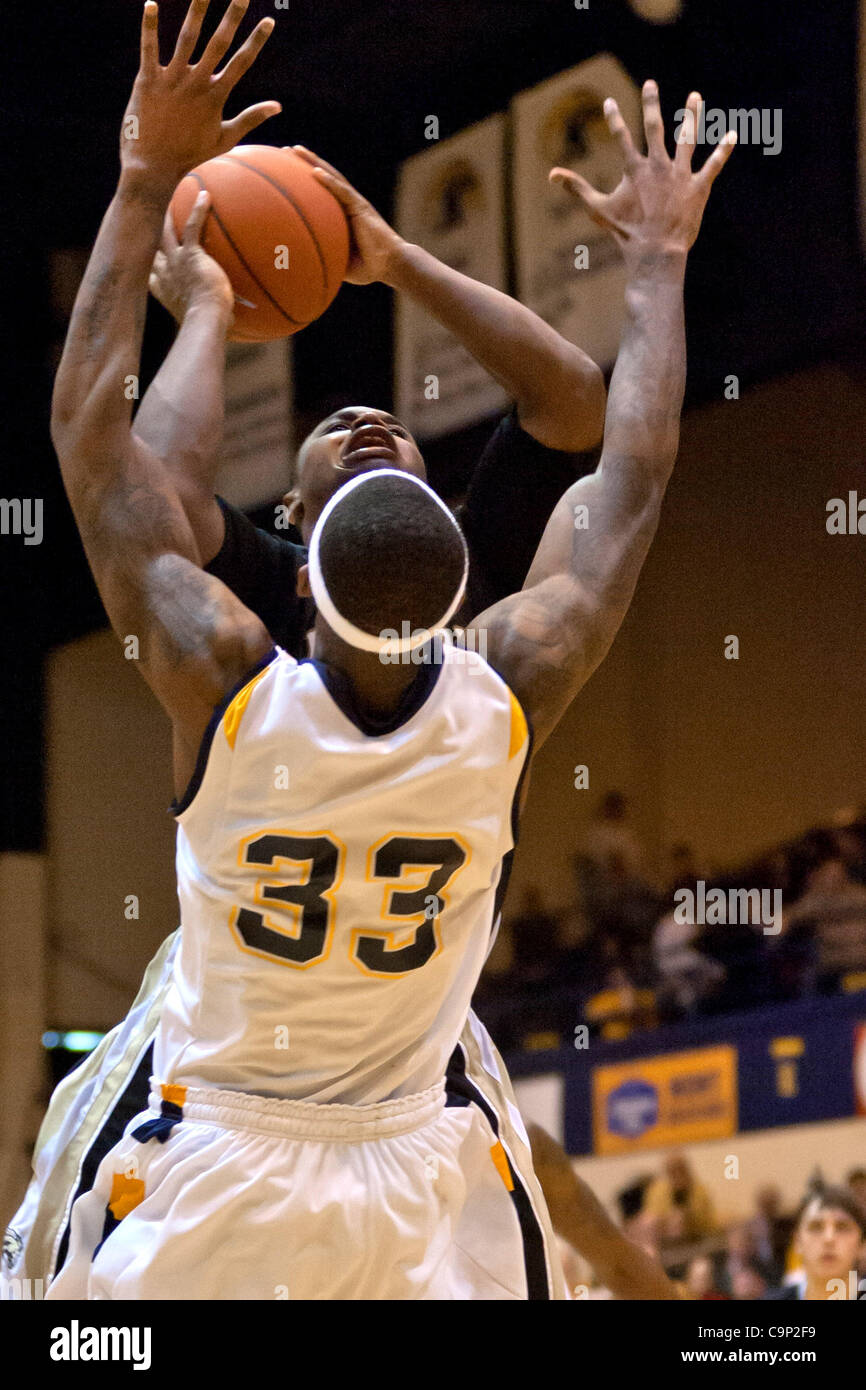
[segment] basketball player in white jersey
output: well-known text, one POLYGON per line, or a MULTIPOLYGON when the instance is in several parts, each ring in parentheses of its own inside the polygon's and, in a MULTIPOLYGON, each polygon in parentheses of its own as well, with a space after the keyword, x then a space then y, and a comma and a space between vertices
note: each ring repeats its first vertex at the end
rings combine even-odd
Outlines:
MULTIPOLYGON (((624 247, 632 270, 630 318, 617 371, 621 379, 618 394, 619 410, 609 419, 605 450, 608 470, 605 474, 605 459, 596 477, 575 486, 582 491, 564 499, 563 506, 554 517, 543 542, 534 574, 530 575, 527 591, 508 600, 487 615, 484 621, 489 638, 493 640, 495 653, 493 662, 518 694, 532 716, 541 736, 546 735, 570 699, 603 655, 625 611, 639 568, 655 527, 657 510, 676 447, 677 422, 682 386, 682 272, 686 251, 696 235, 703 207, 712 178, 729 152, 729 147, 713 156, 701 175, 691 176, 688 167, 688 155, 683 156, 682 147, 675 162, 666 159, 661 135, 657 93, 649 88, 645 94, 648 133, 651 152, 649 160, 639 160, 630 146, 621 119, 615 109, 611 110, 611 124, 622 140, 627 159, 627 175, 619 188, 609 199, 597 194, 575 179, 576 185, 598 217, 612 227, 624 247), (605 524, 605 535, 597 534, 582 546, 580 555, 572 554, 574 535, 572 507, 584 499, 596 507, 605 524), (611 544, 608 526, 618 529, 623 541, 611 544)), ((131 624, 134 619, 149 639, 143 644, 145 673, 173 716, 176 731, 177 767, 179 781, 186 781, 181 775, 195 762, 199 736, 210 718, 211 708, 247 669, 248 661, 268 640, 250 614, 214 581, 195 569, 197 559, 196 548, 180 508, 167 485, 161 471, 147 452, 134 445, 129 430, 128 414, 123 419, 123 407, 112 409, 110 383, 104 370, 94 372, 93 363, 105 354, 111 362, 111 329, 129 308, 134 308, 136 295, 136 272, 145 274, 150 262, 144 265, 142 247, 148 233, 158 239, 159 231, 152 215, 163 194, 165 204, 173 185, 164 168, 165 150, 162 145, 155 169, 147 170, 147 152, 140 141, 137 153, 139 162, 144 151, 146 161, 135 166, 135 177, 127 181, 106 220, 87 276, 84 283, 70 333, 70 342, 67 348, 67 381, 78 375, 78 388, 82 385, 80 377, 91 377, 83 393, 86 414, 90 409, 96 411, 106 448, 98 453, 95 474, 84 488, 69 488, 88 552, 109 611, 119 630, 137 630, 131 624), (115 279, 103 274, 116 238, 125 240, 125 265, 115 279), (100 350, 93 351, 93 334, 90 343, 91 352, 80 353, 81 337, 87 335, 88 324, 92 325, 95 319, 102 329, 107 323, 100 350), (191 600, 200 605, 200 620, 186 610, 186 605, 178 606, 178 593, 187 589, 191 600), (139 504, 134 525, 124 514, 137 500, 139 504), (138 205, 136 217, 131 216, 133 203, 138 205), (147 216, 142 215, 142 208, 147 208, 147 216)), ((381 928, 378 933, 359 928, 351 934, 352 959, 363 976, 364 968, 374 976, 392 974, 386 969, 378 970, 391 952, 408 951, 400 960, 412 970, 425 968, 433 959, 449 955, 447 951, 440 952, 435 926, 441 916, 443 922, 449 905, 445 900, 445 886, 443 881, 427 897, 432 898, 435 910, 433 919, 419 922, 413 941, 395 946, 392 935, 396 927, 381 928), (439 897, 439 887, 443 889, 443 898, 439 897), (415 964, 420 957, 425 957, 420 964, 415 964)), ((341 609, 352 606, 347 595, 344 602, 338 601, 336 609, 330 607, 331 626, 322 629, 323 618, 319 619, 321 633, 333 667, 347 677, 355 699, 370 702, 381 714, 383 706, 392 714, 411 687, 402 678, 400 669, 385 671, 379 661, 375 676, 371 666, 367 675, 362 661, 334 637, 334 622, 339 626, 341 609), (394 709, 389 702, 396 702, 394 709)), ((213 1081, 215 1076, 211 1061, 220 1075, 224 1064, 230 1079, 238 1079, 233 1069, 235 1064, 228 1052, 222 1060, 195 1056, 194 1037, 199 1037, 198 1028, 191 1033, 182 1007, 176 1013, 181 1022, 172 1044, 170 1027, 162 1030, 160 1057, 174 1071, 165 1083, 182 1087, 191 1081, 213 1081), (185 1082, 183 1076, 184 1056, 188 1051, 190 1074, 185 1082), (177 1039, 183 1032, 185 1022, 188 1041, 178 1044, 177 1039)), ((348 1088, 345 1093, 350 1104, 358 1104, 358 1096, 367 1095, 370 1105, 389 1105, 398 1098, 405 1102, 401 1112, 404 1118, 426 1114, 426 1101, 416 1100, 411 1106, 399 1089, 382 1100, 369 1099, 384 1083, 384 1076, 370 1067, 370 1059, 361 1058, 356 1060, 360 1071, 352 1078, 345 1074, 348 1088), (361 1092, 352 1093, 356 1081, 361 1087, 361 1092)), ((525 739, 518 738, 521 728, 518 705, 503 703, 507 691, 492 673, 465 664, 456 663, 446 647, 446 658, 439 684, 445 689, 444 677, 459 668, 463 679, 468 679, 470 672, 490 680, 489 693, 495 707, 494 690, 498 695, 502 718, 509 709, 509 748, 512 758, 522 753, 525 761, 525 739)), ((157 1142, 176 1126, 179 1134, 192 1134, 197 1123, 195 1105, 208 1106, 211 1102, 206 1098, 192 1101, 189 1113, 185 1114, 180 1091, 174 1091, 163 1097, 162 1105, 169 1110, 150 1125, 157 1142)), ((139 1218, 143 1220, 147 1202, 151 1213, 162 1189, 159 1183, 146 1189, 153 1194, 136 1205, 132 1200, 139 1192, 138 1184, 144 1180, 123 1170, 112 1175, 109 1194, 116 1177, 120 1190, 113 1204, 120 1212, 129 1211, 128 1223, 140 1206, 139 1218), (123 1191, 124 1181, 132 1186, 123 1191)), ((264 919, 252 906, 240 906, 234 918, 242 942, 251 952, 271 951, 275 944, 271 935, 261 936, 274 930, 265 923, 264 928, 251 919, 264 919)), ((78 408, 63 410, 63 394, 58 381, 58 408, 55 418, 55 436, 62 459, 73 457, 81 426, 78 408)), ((400 1055, 401 1065, 381 1064, 397 1078, 403 1068, 403 1084, 410 1085, 426 1078, 430 1073, 424 1070, 425 1049, 435 1041, 429 1028, 423 1039, 416 1038, 408 1044, 410 1052, 419 1048, 418 1057, 400 1055)), ((299 1083, 295 1076, 290 1091, 299 1084, 304 1089, 312 1085, 311 1095, 320 1097, 315 1103, 319 1105, 329 1096, 334 1103, 342 1104, 339 1077, 308 1076, 299 1083), (322 1084, 325 1091, 315 1090, 322 1084)), ((294 960, 291 964, 308 967, 313 961, 325 968, 330 961, 321 957, 328 938, 328 925, 319 921, 313 933, 314 939, 297 948, 307 954, 303 960, 294 960)), ((504 1253, 507 1240, 504 1233, 500 1255, 492 1257, 495 1268, 505 1275, 505 1282, 498 1280, 500 1289, 511 1287, 511 1296, 526 1296, 525 1290, 515 1292, 514 1270, 517 1264, 504 1253)), ((453 1290, 466 1287, 466 1270, 455 1273, 456 1265, 450 1266, 447 1261, 437 1266, 440 1287, 452 1290, 447 1296, 468 1296, 453 1290)), ((80 1240, 73 1235, 74 1252, 69 1267, 69 1280, 74 1278, 73 1272, 88 1238, 86 1208, 88 1199, 83 1199, 78 1225, 83 1234, 80 1240)), ((94 1278, 98 1279, 99 1262, 108 1258, 108 1251, 120 1252, 124 1243, 117 1240, 122 1231, 129 1231, 131 1240, 137 1228, 134 1222, 109 1236, 94 1266, 94 1278)), ((280 1131, 285 1145, 296 1143, 298 1112, 279 1111, 283 1127, 280 1131)), ((256 1071, 256 1045, 252 1043, 250 1057, 237 1063, 244 1075, 247 1090, 254 1091, 255 1087, 249 1084, 249 1075, 254 1082, 262 1078, 256 1071)), ((420 1288, 429 1294, 435 1280, 424 1262, 431 1247, 429 1242, 418 1266, 420 1283, 415 1285, 415 1297, 420 1288)), ((486 843, 487 858, 497 863, 507 851, 508 838, 498 834, 486 843)), ((370 639, 376 635, 369 614, 356 613, 352 621, 355 637, 359 628, 370 639), (366 621, 354 621, 366 617, 366 621)), ((493 1168, 503 1172, 503 1187, 513 1187, 513 1178, 493 1143, 493 1168)), ((440 1131, 440 1138, 446 1134, 451 1137, 440 1155, 444 1169, 448 1171, 448 1157, 453 1155, 453 1147, 449 1147, 455 1131, 451 1121, 451 1127, 440 1131)), ((358 880, 359 891, 362 882, 368 885, 376 876, 378 849, 367 867, 367 877, 358 880)), ((472 953, 468 949, 457 970, 457 975, 473 974, 472 953)), ((243 712, 252 714, 257 697, 256 690, 268 690, 267 679, 263 676, 249 697, 249 710, 243 712)), ((104 1198, 105 1175, 111 1166, 110 1159, 98 1175, 95 1193, 104 1198)), ((270 896, 285 903, 292 901, 289 891, 280 892, 272 882, 270 896)), ((390 486, 420 490, 420 484, 404 478, 398 482, 391 480, 390 486)), ((479 1165, 477 1178, 479 1194, 486 1191, 485 1183, 489 1182, 489 1171, 484 1175, 479 1165)), ((346 585, 346 574, 341 579, 338 566, 330 577, 332 586, 346 585)), ((126 1274, 116 1269, 108 1276, 119 1288, 126 1274)), ((268 663, 265 671, 282 668, 291 659, 286 658, 268 663)), ((164 1254, 154 1250, 148 1268, 155 1270, 164 1254)), ((372 1143, 389 1136, 380 1132, 374 1125, 370 1131, 372 1143)), ((377 478, 352 491, 359 494, 383 480, 377 478)), ((320 581, 327 578, 326 566, 319 580, 319 600, 328 599, 320 581)), ((232 726, 237 742, 239 729, 243 729, 243 717, 237 724, 237 708, 232 726)), ((466 1242, 471 1243, 472 1219, 469 1218, 463 1252, 466 1255, 466 1242)), ((134 1280, 125 1287, 139 1289, 126 1296, 140 1296, 141 1285, 134 1280)), ((164 1153, 170 1153, 174 1143, 177 1158, 177 1147, 173 1134, 168 1140, 164 1153)), ((208 776, 215 766, 211 762, 205 772, 201 790, 205 790, 208 776)), ((446 862, 437 867, 441 875, 454 857, 449 851, 446 862)), ((460 1172, 472 1173, 472 1164, 460 1161, 460 1172)), ((298 1102, 298 1096, 286 1102, 278 1089, 275 1096, 286 1105, 298 1102)), ((180 157, 173 171, 176 176, 185 171, 180 157)), ((495 871, 489 881, 488 887, 493 888, 499 877, 499 871, 495 871)), ((412 623, 423 621, 424 615, 415 615, 407 610, 412 623)), ((398 596, 394 592, 384 595, 386 602, 394 603, 398 596)), ((257 1099, 245 1112, 248 1121, 254 1107, 261 1105, 257 1099)), ((367 1116, 378 1124, 386 1118, 381 1114, 367 1116)), ((140 97, 145 106, 149 94, 145 85, 140 97)), ((424 591, 428 598, 432 597, 434 586, 427 584, 424 591)), ((333 861, 335 851, 332 843, 325 858, 333 861)), ((319 900, 336 889, 328 887, 322 889, 319 900)), ((330 863, 322 871, 326 880, 334 865, 330 863)), ((83 399, 81 389, 71 393, 79 402, 83 399)), ((350 496, 342 501, 343 512, 349 506, 350 496)), ((227 723, 223 729, 230 747, 229 728, 227 723)), ((393 895, 401 891, 392 886, 385 891, 393 895)), ((468 1218, 472 1216, 471 1203, 464 1210, 468 1218)), ((227 1297, 245 1296, 236 1292, 221 1294, 227 1297)), ((440 836, 441 842, 453 840, 454 836, 440 836)), ((389 869, 383 860, 381 877, 389 869)), ((209 155, 198 152, 195 162, 209 155)), ((454 868, 451 877, 463 869, 461 865, 454 868)), ((269 1296, 259 1291, 246 1296, 269 1296)), ((389 1130, 394 1139, 406 1137, 405 1132, 396 1136, 389 1130)), ((437 1166, 436 1154, 427 1156, 436 1161, 429 1166, 437 1166)), ((152 257, 154 242, 146 248, 152 257)), ((304 933, 301 927, 297 941, 303 940, 304 933)), ((343 525, 348 526, 350 517, 347 512, 343 525)), ((321 538, 323 545, 328 538, 324 530, 321 538)), ((292 671, 302 670, 304 664, 299 668, 293 662, 292 671)), ((195 804, 194 799, 190 808, 194 820, 195 804)), ((394 860, 392 870, 404 861, 394 860)), ((491 730, 496 718, 491 710, 491 730)), ((312 1015, 308 1015, 305 1022, 311 1026, 312 1015)), ((362 597, 368 601, 371 594, 363 592, 362 597)), ((401 844, 412 836, 400 836, 401 844)), ((184 976, 182 968, 174 983, 184 976)), ((355 1281, 360 1297, 364 1292, 355 1281)), ((480 914, 482 923, 487 915, 485 911, 480 914)), ((390 849, 384 858, 394 857, 390 849)), ((382 737, 381 725, 375 736, 382 737)), ((286 951, 284 931, 282 951, 286 951)), ((227 891, 233 890, 227 878, 227 891)), ((321 902, 315 910, 321 915, 321 902)), ((442 1117, 437 1110, 437 1125, 442 1117)), ((396 1296, 386 1292, 378 1296, 396 1296)), ((189 124, 186 128, 188 149, 189 124)), ((258 847, 254 853, 265 853, 258 847)), ((194 1090, 207 1089, 193 1085, 194 1090)), ((507 1224, 503 1217, 503 1233, 507 1224)), ((389 1110, 388 1121, 394 1118, 389 1110)), ((380 611, 376 621, 383 619, 380 611)), ((419 697, 416 689, 412 699, 419 697)), ((65 1273, 57 1284, 64 1282, 65 1273)), ((428 691, 426 703, 432 697, 428 691)), ((478 858, 485 857, 482 849, 478 858)), ((184 1007, 191 1001, 185 998, 184 1007)), ((368 658, 376 653, 365 653, 368 658)), ((283 884, 284 891, 291 886, 283 884)), ((404 891, 403 897, 412 896, 404 891)), ((342 683, 338 679, 335 689, 342 683)), ((339 515, 339 507, 333 517, 339 515)), ((386 573, 380 566, 380 574, 386 573)), ((303 1105, 310 1101, 299 1101, 303 1105)), ((156 81, 162 81, 163 74, 156 81)))
MULTIPOLYGON (((419 247, 407 245, 347 181, 327 164, 321 174, 350 217, 352 246, 347 280, 358 285, 384 281, 431 312, 508 391, 514 408, 496 427, 472 475, 461 518, 471 559, 463 621, 521 586, 551 510, 574 478, 594 469, 598 458, 588 450, 600 438, 605 404, 601 374, 588 357, 514 300, 443 265, 419 247)), ((224 345, 233 299, 226 276, 197 243, 206 208, 194 210, 180 247, 169 226, 151 286, 181 322, 180 335, 136 413, 133 430, 163 460, 176 482, 206 569, 227 584, 260 617, 280 647, 303 657, 314 605, 296 593, 297 570, 307 553, 282 532, 265 532, 213 493, 223 410, 224 345)), ((34 1152, 34 1178, 6 1233, 0 1280, 9 1275, 50 1281, 67 1256, 71 1202, 91 1185, 98 1164, 132 1117, 146 1104, 154 1037, 177 946, 176 932, 157 952, 128 1016, 54 1092, 34 1152)), ((306 539, 325 500, 358 469, 386 464, 424 474, 421 453, 402 424, 381 410, 347 406, 323 420, 302 447, 295 482, 287 502, 306 539)), ((471 1011, 448 1069, 485 1106, 518 1165, 528 1166, 526 1136, 502 1061, 481 1022, 471 1011)))

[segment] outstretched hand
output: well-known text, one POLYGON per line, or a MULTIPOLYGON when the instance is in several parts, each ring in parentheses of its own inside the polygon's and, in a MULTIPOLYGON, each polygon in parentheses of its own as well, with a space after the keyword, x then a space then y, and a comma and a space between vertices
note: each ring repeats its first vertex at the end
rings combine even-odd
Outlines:
POLYGON ((350 258, 345 278, 346 282, 360 285, 385 280, 392 257, 403 243, 398 234, 360 193, 334 167, 303 146, 295 145, 292 150, 313 168, 314 175, 323 186, 328 188, 344 209, 350 230, 350 258))
POLYGON ((696 240, 712 184, 730 156, 737 139, 734 132, 728 133, 699 171, 692 171, 692 159, 696 143, 701 97, 695 91, 689 96, 674 158, 667 154, 657 83, 646 81, 642 94, 647 156, 639 155, 616 101, 610 97, 603 106, 609 129, 618 142, 626 164, 621 182, 610 194, 601 193, 575 172, 557 166, 549 173, 550 180, 559 182, 582 200, 592 220, 610 232, 621 247, 626 261, 649 250, 685 254, 696 240))
POLYGON ((241 77, 250 69, 276 23, 272 18, 263 19, 219 72, 215 70, 231 46, 250 0, 233 0, 196 64, 190 62, 210 0, 192 0, 171 58, 165 68, 159 64, 158 35, 158 7, 154 0, 147 0, 143 12, 139 69, 123 121, 121 137, 121 163, 125 169, 140 170, 168 184, 175 184, 193 167, 228 150, 262 122, 281 111, 280 103, 271 100, 248 107, 233 119, 223 120, 223 106, 241 77))

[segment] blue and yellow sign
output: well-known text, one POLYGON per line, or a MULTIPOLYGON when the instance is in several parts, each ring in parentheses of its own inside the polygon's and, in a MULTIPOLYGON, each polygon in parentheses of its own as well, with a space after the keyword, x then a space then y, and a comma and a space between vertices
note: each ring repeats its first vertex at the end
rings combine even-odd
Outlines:
POLYGON ((603 1156, 729 1137, 738 1130, 737 1080, 737 1052, 735 1047, 722 1045, 595 1067, 592 1077, 594 1151, 603 1156))

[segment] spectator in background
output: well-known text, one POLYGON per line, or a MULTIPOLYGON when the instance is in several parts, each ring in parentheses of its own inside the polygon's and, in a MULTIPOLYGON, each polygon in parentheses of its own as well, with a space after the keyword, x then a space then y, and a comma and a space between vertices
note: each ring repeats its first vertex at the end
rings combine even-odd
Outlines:
MULTIPOLYGON (((769 937, 765 936, 762 923, 750 920, 703 924, 694 941, 695 948, 707 959, 716 963, 723 973, 721 980, 701 1000, 700 1012, 712 1014, 727 1013, 759 1007, 777 996, 777 990, 770 966, 769 937)), ((706 883, 707 896, 715 889, 721 889, 729 902, 731 889, 762 889, 775 886, 767 881, 768 876, 763 861, 744 868, 741 872, 714 879, 706 883)))
POLYGON ((646 878, 644 852, 636 833, 628 822, 628 801, 621 792, 612 791, 605 794, 595 811, 575 861, 581 907, 592 938, 610 937, 616 941, 621 957, 620 962, 640 985, 648 982, 651 933, 659 910, 658 896, 646 878))
POLYGON ((838 847, 852 879, 866 886, 866 806, 858 808, 850 809, 840 812, 834 819, 838 847))
MULTIPOLYGON (((719 963, 696 949, 694 943, 702 929, 697 924, 677 921, 677 914, 672 910, 660 919, 654 930, 652 942, 653 959, 657 978, 656 990, 661 1018, 668 1021, 696 1013, 702 1003, 723 981, 726 972, 719 963)), ((686 887, 695 892, 696 879, 681 881, 676 887, 686 887)))
POLYGON ((769 1287, 765 1269, 761 1262, 754 1258, 749 1258, 738 1268, 732 1279, 731 1286, 731 1296, 734 1301, 759 1301, 765 1298, 769 1287))
POLYGON ((666 877, 666 898, 670 899, 675 891, 681 887, 692 887, 696 878, 700 876, 692 847, 683 841, 672 845, 668 857, 668 871, 666 877))
POLYGON ((762 1298, 768 1286, 781 1280, 783 1270, 776 1270, 771 1252, 767 1249, 762 1250, 757 1232, 752 1222, 731 1225, 727 1233, 727 1251, 722 1286, 733 1298, 762 1298), (752 1286, 756 1275, 763 1281, 763 1287, 756 1293, 737 1292, 737 1288, 744 1290, 752 1286))
POLYGON ((713 1261, 705 1254, 693 1258, 690 1262, 686 1273, 685 1288, 687 1298, 698 1301, 722 1301, 727 1297, 717 1286, 713 1261))
POLYGON ((795 1215, 783 1213, 781 1192, 776 1185, 766 1185, 756 1192, 756 1213, 747 1224, 754 1241, 755 1252, 765 1268, 770 1285, 780 1283, 785 1271, 788 1252, 793 1238, 795 1223, 795 1215))
POLYGON ((846 1185, 851 1191, 855 1198, 866 1214, 866 1168, 859 1167, 851 1170, 846 1177, 846 1185))
POLYGON ((535 886, 527 886, 522 892, 519 914, 510 922, 509 929, 512 946, 512 964, 502 983, 509 988, 527 989, 546 988, 557 980, 560 950, 560 923, 558 917, 546 908, 541 891, 535 886))
POLYGON ((809 831, 793 848, 791 854, 791 891, 796 900, 785 916, 782 939, 778 947, 782 960, 799 964, 798 992, 808 992, 813 986, 821 992, 830 992, 847 984, 854 989, 862 986, 859 980, 845 977, 863 977, 862 984, 866 986, 866 886, 852 878, 835 832, 820 828, 809 831))
POLYGON ((709 1193, 695 1177, 683 1153, 675 1152, 667 1159, 662 1175, 653 1180, 645 1194, 643 1211, 647 1216, 658 1218, 663 1242, 698 1240, 713 1233, 717 1226, 716 1216, 709 1193))
POLYGON ((850 1273, 857 1269, 866 1239, 866 1216, 848 1189, 816 1183, 810 1188, 797 1214, 794 1245, 803 1265, 803 1278, 797 1283, 769 1290, 768 1299, 819 1301, 849 1298, 851 1293, 850 1273))
POLYGON ((498 1045, 504 1051, 519 1048, 534 1050, 559 1047, 567 1035, 572 1038, 577 1012, 575 999, 562 987, 560 937, 560 919, 546 908, 541 892, 534 886, 527 886, 522 893, 519 913, 509 924, 512 952, 511 966, 505 974, 482 976, 483 984, 474 996, 498 1045))

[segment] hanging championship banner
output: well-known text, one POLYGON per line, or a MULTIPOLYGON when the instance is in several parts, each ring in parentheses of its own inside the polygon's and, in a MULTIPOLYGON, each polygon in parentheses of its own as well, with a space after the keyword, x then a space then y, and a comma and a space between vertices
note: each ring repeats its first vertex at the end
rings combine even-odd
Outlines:
MULTIPOLYGON (((497 114, 405 161, 399 173, 395 215, 396 230, 408 241, 419 245, 447 265, 498 290, 507 288, 504 223, 504 115, 497 114)), ((508 399, 504 391, 436 319, 406 296, 398 293, 396 305, 395 398, 397 412, 418 437, 436 437, 474 423, 504 407, 508 399)))
POLYGON ((610 366, 616 358, 624 315, 625 273, 620 253, 612 237, 591 221, 578 198, 547 179, 550 169, 557 165, 577 171, 601 192, 612 191, 621 177, 623 165, 617 142, 609 132, 602 108, 607 96, 615 98, 639 150, 643 145, 640 91, 614 56, 604 53, 517 96, 512 107, 514 126, 514 170, 513 193, 518 298, 603 367, 610 366))
POLYGON ((225 421, 223 455, 217 477, 216 491, 237 507, 249 509, 279 499, 287 489, 293 448, 292 381, 288 340, 257 343, 231 343, 227 344, 225 387, 225 421))

